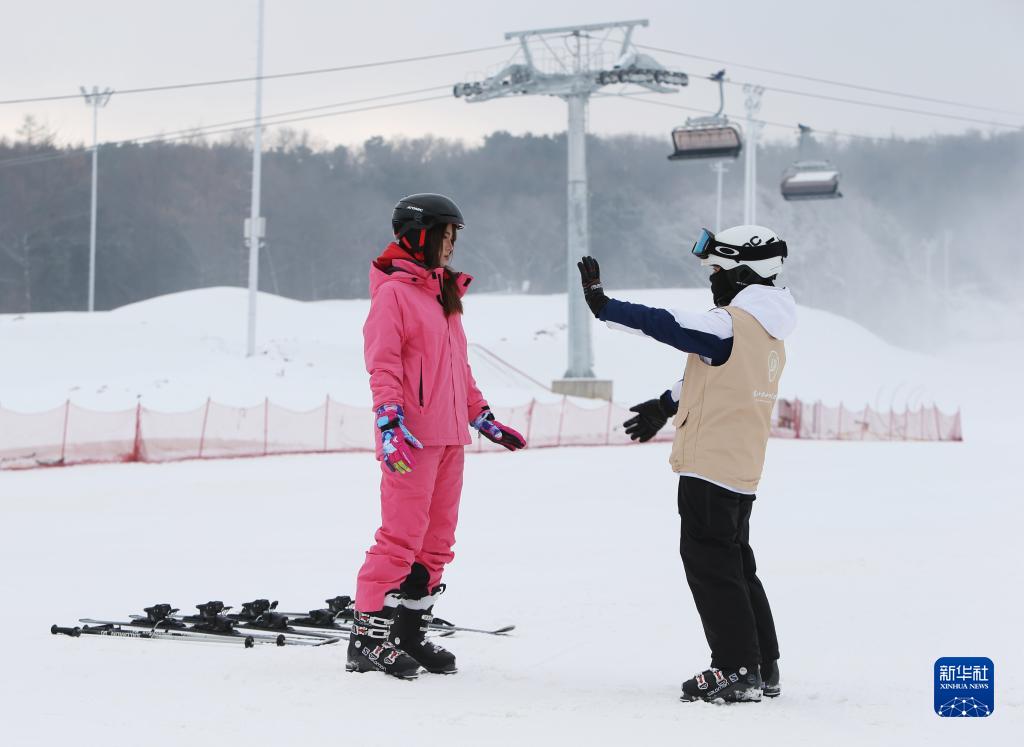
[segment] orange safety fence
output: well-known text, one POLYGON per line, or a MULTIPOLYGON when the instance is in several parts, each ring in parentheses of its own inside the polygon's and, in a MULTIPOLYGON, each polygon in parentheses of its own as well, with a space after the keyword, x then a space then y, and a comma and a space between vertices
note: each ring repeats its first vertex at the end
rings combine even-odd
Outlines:
MULTIPOLYGON (((267 402, 251 407, 233 407, 210 401, 192 411, 168 413, 141 407, 111 412, 90 410, 70 403, 46 412, 22 413, 0 408, 0 469, 112 462, 160 462, 186 459, 240 457, 305 453, 372 452, 374 448, 373 418, 367 408, 341 404, 329 398, 314 410, 299 412, 267 402)), ((780 398, 773 414, 772 436, 777 438, 870 441, 962 441, 960 411, 949 416, 933 406, 913 410, 877 412, 868 407, 855 410, 780 398)), ((621 424, 632 415, 625 406, 611 402, 597 407, 583 407, 564 397, 560 402, 544 403, 534 401, 517 407, 494 408, 498 419, 522 431, 532 448, 631 444, 621 424)), ((484 439, 475 438, 470 452, 494 451, 502 448, 484 439)), ((653 440, 672 441, 673 429, 669 423, 653 440)))

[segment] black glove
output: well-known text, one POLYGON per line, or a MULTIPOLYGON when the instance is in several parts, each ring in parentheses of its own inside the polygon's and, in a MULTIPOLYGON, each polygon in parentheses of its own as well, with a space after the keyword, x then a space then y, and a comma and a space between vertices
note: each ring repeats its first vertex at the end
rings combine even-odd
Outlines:
POLYGON ((600 278, 600 269, 597 260, 592 257, 586 256, 577 264, 581 277, 585 299, 594 316, 597 318, 609 299, 604 293, 600 278))
POLYGON ((645 442, 651 439, 663 428, 670 417, 674 416, 679 407, 671 398, 670 392, 666 392, 659 398, 646 401, 630 408, 631 412, 638 414, 623 423, 627 433, 633 441, 645 442))

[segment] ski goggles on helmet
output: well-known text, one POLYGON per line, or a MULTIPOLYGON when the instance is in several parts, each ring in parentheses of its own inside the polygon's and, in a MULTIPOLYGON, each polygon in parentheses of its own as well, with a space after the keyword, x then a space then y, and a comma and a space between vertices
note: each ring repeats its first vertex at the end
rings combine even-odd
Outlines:
POLYGON ((692 249, 692 254, 703 260, 713 256, 717 256, 735 261, 753 261, 778 257, 788 257, 788 249, 785 241, 776 240, 757 246, 748 244, 741 246, 729 244, 716 240, 714 233, 703 227, 699 236, 692 249))

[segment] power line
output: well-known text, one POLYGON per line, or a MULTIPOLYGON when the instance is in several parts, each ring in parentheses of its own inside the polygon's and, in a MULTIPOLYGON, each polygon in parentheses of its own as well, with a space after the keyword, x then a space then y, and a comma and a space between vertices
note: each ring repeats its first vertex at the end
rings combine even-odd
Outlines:
MULTIPOLYGON (((886 110, 903 112, 939 118, 1017 130, 1024 129, 1024 126, 989 120, 984 120, 956 115, 911 108, 847 98, 769 86, 758 83, 757 85, 767 91, 856 105, 886 110)), ((750 81, 739 81, 726 78, 724 82, 737 87, 756 84, 750 81)), ((711 80, 711 76, 700 76, 700 80, 711 80)))
POLYGON ((1023 112, 923 96, 904 92, 900 92, 811 76, 749 65, 736 62, 644 45, 634 45, 640 48, 695 59, 777 75, 869 92, 965 108, 1020 116, 1024 116, 1023 112))
POLYGON ((3 160, 0 160, 0 168, 5 166, 24 165, 35 163, 62 159, 83 154, 88 150, 80 147, 70 151, 64 151, 56 153, 17 157, 3 160))
MULTIPOLYGON (((250 82, 258 80, 270 80, 355 70, 430 60, 472 54, 517 46, 517 44, 503 44, 458 51, 381 61, 266 75, 215 80, 126 89, 114 89, 118 96, 130 94, 156 92, 250 82)), ((0 100, 1 105, 55 101, 80 98, 80 93, 66 95, 0 100)))
MULTIPOLYGON (((774 87, 748 81, 739 81, 726 78, 724 82, 734 86, 756 85, 767 91, 863 106, 873 108, 921 115, 1017 130, 1024 129, 1024 125, 1012 124, 989 120, 983 120, 962 116, 879 103, 833 96, 789 89, 774 87)), ((699 80, 712 80, 711 76, 699 76, 699 80)))
MULTIPOLYGON (((644 93, 607 94, 606 97, 616 97, 648 104, 706 114, 715 114, 712 110, 669 103, 663 101, 644 98, 644 93)), ((822 130, 822 131, 849 138, 870 141, 886 140, 892 138, 876 137, 854 133, 843 132, 835 130, 822 130)), ((783 128, 790 130, 797 130, 796 125, 792 123, 777 122, 758 118, 755 122, 769 126, 783 128)), ((746 115, 726 115, 733 120, 742 122, 746 120, 746 115)))
MULTIPOLYGON (((442 95, 385 104, 376 105, 341 111, 282 120, 266 124, 269 126, 276 126, 325 118, 368 111, 395 107, 434 101, 451 99, 451 95, 442 95)), ((255 120, 251 120, 248 125, 226 129, 204 130, 199 134, 208 135, 223 134, 251 130, 255 120)), ((188 139, 195 136, 190 134, 167 138, 160 136, 150 136, 151 139, 158 141, 162 140, 173 141, 188 139)), ((135 141, 121 141, 110 145, 130 144, 135 141)))
MULTIPOLYGON (((818 94, 768 86, 758 84, 767 91, 856 105, 887 110, 921 115, 933 117, 1011 129, 1022 129, 1022 125, 979 119, 957 115, 947 114, 885 104, 845 98, 822 94, 818 94)), ((726 82, 731 85, 742 86, 746 83, 726 79, 726 82)))
MULTIPOLYGON (((339 107, 347 107, 357 104, 444 89, 449 89, 449 85, 444 85, 312 107, 286 111, 264 116, 261 120, 265 126, 270 127, 400 106, 449 99, 449 95, 435 96, 326 113, 322 114, 274 121, 266 121, 290 115, 339 107)), ((120 146, 156 142, 172 142, 208 135, 227 134, 251 129, 256 120, 250 118, 164 132, 116 141, 100 143, 100 147, 120 146)), ((594 98, 620 98, 658 106, 704 114, 714 114, 712 110, 644 98, 645 92, 612 94, 606 93, 594 94, 594 98)), ((9 166, 24 165, 79 156, 89 148, 75 148, 56 153, 39 154, 0 160, 0 168, 9 166)), ((825 131, 844 137, 869 141, 887 140, 891 138, 839 131, 830 129, 825 131)), ((775 127, 794 130, 795 124, 760 119, 756 122, 775 127)), ((745 115, 727 115, 738 121, 746 120, 745 115)))
MULTIPOLYGON (((177 131, 185 133, 171 137, 161 133, 122 140, 100 143, 100 147, 122 146, 152 142, 172 142, 190 139, 199 135, 217 135, 251 130, 254 124, 255 119, 238 121, 246 123, 242 126, 221 128, 221 125, 212 125, 205 128, 177 131)), ((450 95, 442 95, 376 105, 283 120, 267 123, 263 120, 268 127, 382 109, 434 101, 451 99, 450 95)), ((90 149, 78 148, 59 153, 30 156, 4 160, 0 160, 0 168, 79 156, 90 149)), ((283 116, 288 113, 280 113, 271 117, 283 116)), ((357 103, 363 100, 356 100, 347 104, 357 103)), ((408 94, 393 94, 393 96, 408 94)))
MULTIPOLYGON (((261 121, 267 126, 275 126, 278 122, 268 122, 268 120, 291 115, 349 106, 376 101, 442 90, 451 90, 451 84, 411 90, 392 94, 388 94, 317 106, 285 111, 272 114, 263 115, 261 121)), ((170 136, 181 134, 192 136, 203 133, 208 130, 235 125, 245 125, 251 128, 256 120, 252 118, 241 119, 164 132, 150 136, 144 136, 132 139, 136 141, 166 139, 170 136)))

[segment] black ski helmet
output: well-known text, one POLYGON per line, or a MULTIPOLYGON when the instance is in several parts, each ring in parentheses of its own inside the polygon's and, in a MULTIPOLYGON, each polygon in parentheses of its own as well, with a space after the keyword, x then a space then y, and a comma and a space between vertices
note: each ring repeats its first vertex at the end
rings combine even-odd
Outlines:
POLYGON ((427 230, 438 224, 453 224, 460 229, 464 227, 464 221, 461 211, 454 201, 443 195, 432 193, 416 193, 403 198, 395 205, 392 217, 392 225, 396 241, 404 248, 412 252, 417 252, 425 246, 427 230))

